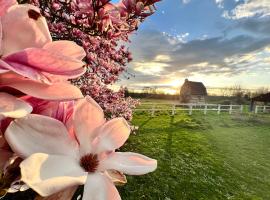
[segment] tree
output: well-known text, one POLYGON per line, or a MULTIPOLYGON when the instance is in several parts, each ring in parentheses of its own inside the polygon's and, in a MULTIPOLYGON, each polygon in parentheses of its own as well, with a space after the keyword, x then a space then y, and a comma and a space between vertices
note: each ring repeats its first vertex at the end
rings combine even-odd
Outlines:
POLYGON ((111 3, 110 0, 69 0, 65 1, 61 0, 18 0, 21 2, 28 2, 40 7, 42 13, 47 19, 52 36, 54 40, 70 40, 74 41, 85 49, 87 56, 85 60, 87 71, 83 76, 78 79, 72 80, 72 83, 80 87, 84 95, 89 95, 99 103, 108 116, 124 116, 130 121, 132 109, 138 103, 130 98, 126 100, 121 89, 116 92, 106 87, 117 81, 120 74, 125 73, 127 69, 127 63, 132 60, 131 53, 125 45, 129 40, 129 36, 138 29, 140 23, 144 21, 149 16, 153 14, 155 10, 155 3, 161 0, 122 0, 116 4, 111 3), (119 105, 119 100, 125 108, 121 109, 112 109, 109 105, 119 105))

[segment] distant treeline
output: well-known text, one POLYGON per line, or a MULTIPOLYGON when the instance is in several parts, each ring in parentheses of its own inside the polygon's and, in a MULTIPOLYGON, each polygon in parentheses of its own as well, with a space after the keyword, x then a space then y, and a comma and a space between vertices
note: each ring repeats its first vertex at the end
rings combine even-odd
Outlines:
POLYGON ((126 96, 129 96, 133 98, 142 98, 157 99, 172 100, 179 100, 179 95, 162 94, 158 94, 144 93, 137 93, 130 92, 126 93, 126 96))
MULTIPOLYGON (((209 103, 226 105, 235 104, 249 104, 251 99, 246 96, 241 97, 237 96, 206 96, 206 102, 209 103)), ((126 92, 126 97, 130 96, 130 97, 138 99, 153 99, 179 101, 179 95, 175 94, 176 95, 166 94, 158 94, 144 93, 126 92)))

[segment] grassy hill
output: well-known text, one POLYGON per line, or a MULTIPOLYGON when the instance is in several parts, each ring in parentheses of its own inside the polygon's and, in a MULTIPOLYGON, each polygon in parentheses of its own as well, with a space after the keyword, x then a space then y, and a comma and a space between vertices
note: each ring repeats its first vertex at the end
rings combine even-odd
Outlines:
POLYGON ((270 115, 229 115, 225 113, 218 115, 215 113, 204 116, 201 112, 190 116, 182 112, 172 117, 165 113, 160 113, 152 119, 147 113, 135 113, 133 124, 140 127, 136 135, 132 135, 122 150, 138 152, 142 153, 158 160, 158 169, 154 173, 139 177, 128 177, 128 184, 124 187, 119 188, 121 195, 124 200, 138 200, 142 199, 153 200, 210 200, 223 199, 238 200, 242 199, 253 200, 270 200, 270 115))

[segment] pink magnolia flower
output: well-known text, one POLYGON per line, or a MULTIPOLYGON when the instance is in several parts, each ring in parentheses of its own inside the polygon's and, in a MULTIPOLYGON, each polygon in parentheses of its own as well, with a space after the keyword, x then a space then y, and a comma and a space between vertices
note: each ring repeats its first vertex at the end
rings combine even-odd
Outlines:
POLYGON ((112 178, 108 175, 111 170, 115 170, 130 175, 142 175, 154 171, 158 165, 156 161, 140 154, 127 152, 123 153, 114 151, 123 145, 128 138, 130 133, 130 129, 124 118, 118 118, 105 122, 104 115, 98 104, 88 96, 86 99, 81 99, 76 103, 73 118, 73 126, 76 137, 76 139, 71 138, 66 128, 60 121, 44 116, 31 114, 24 118, 19 119, 12 122, 6 131, 5 136, 13 151, 25 159, 20 165, 21 169, 22 181, 23 181, 42 196, 49 196, 66 188, 78 185, 85 185, 84 188, 83 200, 116 200, 121 198, 113 182, 112 178))
POLYGON ((78 46, 76 43, 69 41, 58 41, 52 42, 52 41, 45 18, 41 16, 39 9, 35 6, 26 4, 20 5, 15 4, 8 8, 3 16, 1 16, 0 23, 0 39, 1 37, 0 46, 1 52, 0 69, 0 73, 11 71, 33 80, 40 81, 47 83, 50 83, 60 79, 66 80, 70 78, 75 78, 81 75, 85 72, 84 64, 81 60, 85 57, 85 52, 82 47, 78 46))
POLYGON ((76 99, 83 98, 83 96, 81 92, 77 87, 70 84, 69 82, 65 81, 54 83, 49 85, 28 79, 14 73, 0 73, 0 88, 2 92, 5 88, 12 88, 17 90, 23 93, 40 99, 53 100, 71 100, 76 99))

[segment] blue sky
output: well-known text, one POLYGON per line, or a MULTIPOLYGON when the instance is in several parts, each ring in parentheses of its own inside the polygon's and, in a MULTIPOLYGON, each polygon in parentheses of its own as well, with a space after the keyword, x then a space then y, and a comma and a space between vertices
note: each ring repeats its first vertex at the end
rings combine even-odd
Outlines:
POLYGON ((164 0, 157 4, 157 12, 149 18, 141 25, 139 31, 131 39, 130 49, 133 54, 134 60, 129 66, 129 72, 136 76, 128 80, 123 78, 118 84, 133 87, 155 86, 166 89, 170 94, 179 87, 186 77, 194 81, 201 81, 210 87, 219 87, 230 86, 238 84, 245 88, 270 87, 270 81, 270 0, 164 0))

